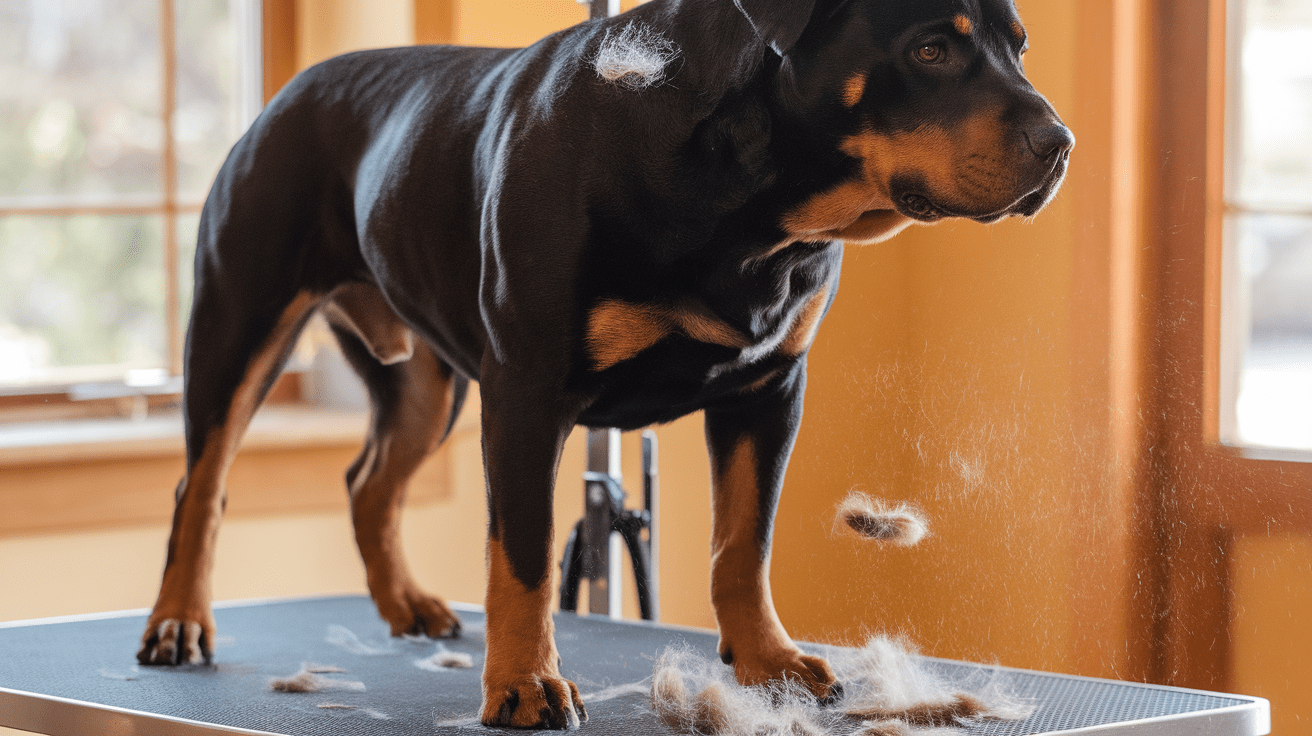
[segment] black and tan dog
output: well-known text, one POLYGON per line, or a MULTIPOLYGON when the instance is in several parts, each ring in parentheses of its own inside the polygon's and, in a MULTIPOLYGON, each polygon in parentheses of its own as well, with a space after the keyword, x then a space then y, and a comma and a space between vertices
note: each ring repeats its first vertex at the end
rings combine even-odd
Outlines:
POLYGON ((214 640, 209 575, 230 462, 245 428, 307 319, 322 309, 373 397, 372 427, 363 452, 347 474, 355 531, 374 601, 395 634, 455 635, 460 623, 442 601, 415 586, 399 553, 398 509, 410 474, 444 438, 472 380, 481 381, 483 442, 490 513, 483 719, 486 724, 561 728, 585 715, 575 686, 560 675, 550 616, 553 484, 562 443, 575 424, 636 428, 703 410, 713 478, 712 598, 721 634, 720 652, 744 685, 793 678, 826 700, 842 692, 826 662, 795 647, 774 612, 768 579, 772 521, 801 414, 807 351, 838 286, 843 241, 880 242, 914 221, 1035 215, 1053 195, 1064 175, 1073 137, 1022 74, 1026 34, 1010 0, 655 0, 617 18, 580 24, 522 50, 410 47, 345 55, 304 71, 276 97, 227 158, 203 211, 195 269, 196 289, 186 354, 187 474, 180 485, 162 588, 137 657, 148 665, 208 660, 214 640))

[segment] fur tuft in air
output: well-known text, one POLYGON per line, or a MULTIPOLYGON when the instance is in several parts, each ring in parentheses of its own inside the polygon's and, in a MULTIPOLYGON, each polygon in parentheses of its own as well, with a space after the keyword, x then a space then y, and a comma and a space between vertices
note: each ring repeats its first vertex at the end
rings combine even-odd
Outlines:
POLYGON ((850 528, 863 538, 908 547, 916 545, 928 534, 928 525, 921 511, 914 506, 904 503, 891 507, 880 500, 858 491, 853 491, 839 504, 836 515, 836 523, 840 522, 850 528))

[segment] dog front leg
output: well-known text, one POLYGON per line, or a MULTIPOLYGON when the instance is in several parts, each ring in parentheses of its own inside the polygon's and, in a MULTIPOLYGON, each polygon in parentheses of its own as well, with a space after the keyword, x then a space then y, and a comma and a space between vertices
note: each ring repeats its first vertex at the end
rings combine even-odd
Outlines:
POLYGON ((526 388, 535 378, 491 375, 485 368, 482 385, 483 446, 489 500, 488 585, 486 600, 486 662, 483 675, 482 723, 488 726, 564 729, 574 727, 587 716, 575 684, 561 677, 550 609, 552 590, 552 505, 554 481, 563 442, 573 422, 549 406, 556 400, 532 396, 526 388))
POLYGON ((721 636, 719 649, 722 659, 733 666, 738 681, 745 686, 761 685, 771 681, 792 681, 802 684, 824 703, 841 696, 841 688, 828 664, 821 658, 803 654, 788 636, 775 610, 770 592, 769 567, 773 521, 786 467, 800 421, 805 380, 805 363, 801 363, 783 380, 733 405, 708 408, 705 413, 705 430, 712 463, 713 519, 712 542, 712 600, 721 636))

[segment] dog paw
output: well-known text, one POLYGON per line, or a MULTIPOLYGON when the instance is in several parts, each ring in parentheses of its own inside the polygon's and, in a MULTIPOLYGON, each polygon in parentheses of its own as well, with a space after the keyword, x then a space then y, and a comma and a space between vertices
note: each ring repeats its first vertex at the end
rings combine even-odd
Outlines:
POLYGON ((375 599, 382 617, 389 623, 392 636, 410 635, 415 636, 427 636, 431 638, 457 638, 462 630, 460 621, 443 600, 417 589, 412 589, 403 592, 386 602, 375 599))
POLYGON ((157 618, 152 616, 143 635, 137 659, 140 664, 149 665, 208 664, 212 661, 212 650, 214 638, 214 626, 183 618, 157 618))
POLYGON ((811 692, 822 705, 831 705, 843 698, 844 690, 825 658, 803 654, 800 650, 793 649, 767 658, 756 658, 746 657, 733 661, 736 677, 741 684, 749 686, 762 685, 772 681, 799 684, 811 692))
POLYGON ((485 726, 565 730, 577 728, 581 721, 587 721, 587 714, 577 688, 573 682, 557 676, 529 676, 505 685, 485 684, 482 722, 485 726))

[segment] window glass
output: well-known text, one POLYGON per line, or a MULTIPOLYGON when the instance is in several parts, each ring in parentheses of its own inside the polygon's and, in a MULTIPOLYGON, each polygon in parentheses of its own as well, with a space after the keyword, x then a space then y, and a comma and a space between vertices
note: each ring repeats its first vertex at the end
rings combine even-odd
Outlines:
POLYGON ((176 108, 173 123, 177 149, 179 196, 185 199, 203 200, 218 169, 243 126, 240 118, 239 47, 235 13, 229 13, 229 0, 188 0, 176 4, 177 53, 176 108))
POLYGON ((1312 450, 1312 52, 1312 0, 1237 0, 1231 4, 1230 81, 1228 123, 1226 246, 1226 291, 1223 298, 1223 345, 1227 346, 1228 380, 1222 379, 1229 413, 1223 412, 1223 439, 1235 444, 1312 450))
POLYGON ((163 271, 160 218, 155 216, 104 216, 83 215, 66 217, 0 217, 0 307, 6 319, 0 323, 0 381, 10 384, 72 383, 125 374, 128 369, 165 366, 163 271))
POLYGON ((159 194, 161 190, 161 151, 163 135, 161 116, 161 69, 158 0, 26 0, 0 3, 0 115, 0 196, 30 196, 133 194, 159 194))
POLYGON ((259 40, 250 24, 260 6, 253 0, 9 0, 0 3, 0 174, 0 393, 33 390, 40 385, 57 391, 67 383, 125 380, 128 370, 176 368, 191 297, 191 265, 199 209, 214 176, 254 105, 246 99, 259 58, 249 45, 259 40), (172 98, 171 127, 163 113, 172 98), (173 18, 163 17, 172 4, 173 18))

